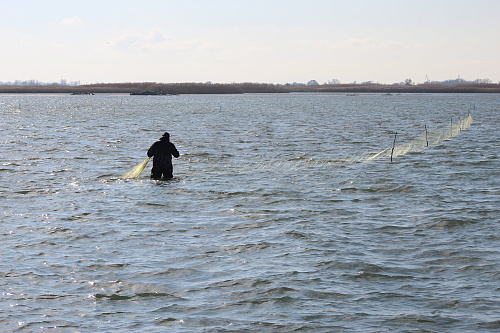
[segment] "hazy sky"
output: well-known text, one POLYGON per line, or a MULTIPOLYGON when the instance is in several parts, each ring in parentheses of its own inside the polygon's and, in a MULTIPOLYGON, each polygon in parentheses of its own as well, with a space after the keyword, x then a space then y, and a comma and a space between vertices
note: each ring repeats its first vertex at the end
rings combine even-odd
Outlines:
POLYGON ((65 80, 85 83, 108 82, 264 82, 271 83, 306 82, 313 79, 321 83, 336 79, 343 83, 371 81, 383 83, 395 83, 410 78, 415 82, 452 79, 459 77, 469 80, 490 78, 495 83, 500 82, 500 0, 237 0, 98 0, 0 0, 0 81, 28 80, 33 79, 46 82, 65 80))

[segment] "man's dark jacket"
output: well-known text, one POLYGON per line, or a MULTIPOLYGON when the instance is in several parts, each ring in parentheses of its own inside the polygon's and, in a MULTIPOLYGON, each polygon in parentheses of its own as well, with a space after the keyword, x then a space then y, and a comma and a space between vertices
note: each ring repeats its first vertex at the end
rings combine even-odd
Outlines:
POLYGON ((169 178, 173 178, 173 173, 172 156, 179 158, 179 153, 174 144, 170 142, 168 138, 162 137, 159 141, 155 142, 149 149, 147 153, 148 157, 153 157, 153 166, 151 174, 151 178, 169 178))

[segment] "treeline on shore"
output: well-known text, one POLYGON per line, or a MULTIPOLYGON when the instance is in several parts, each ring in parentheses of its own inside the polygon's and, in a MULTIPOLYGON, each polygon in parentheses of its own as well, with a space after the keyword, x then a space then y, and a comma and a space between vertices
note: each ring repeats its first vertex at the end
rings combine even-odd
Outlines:
POLYGON ((348 84, 322 85, 302 87, 286 87, 291 92, 319 92, 342 93, 500 93, 500 84, 484 83, 471 83, 451 85, 428 83, 423 84, 405 85, 399 85, 395 84, 391 85, 379 84, 348 84))
POLYGON ((145 82, 141 83, 103 83, 74 86, 56 85, 0 85, 0 93, 65 93, 76 94, 99 93, 129 93, 154 92, 168 94, 231 94, 254 93, 278 93, 285 92, 280 85, 257 83, 240 83, 224 84, 202 83, 156 83, 145 82))
POLYGON ((427 84, 399 85, 374 84, 344 84, 295 86, 260 83, 233 83, 229 84, 211 83, 157 83, 146 82, 142 83, 103 83, 72 86, 62 85, 0 85, 0 93, 66 93, 70 94, 123 93, 157 92, 167 94, 235 94, 252 93, 283 93, 298 92, 321 93, 500 93, 500 84, 486 83, 471 83, 451 85, 426 83, 427 84))

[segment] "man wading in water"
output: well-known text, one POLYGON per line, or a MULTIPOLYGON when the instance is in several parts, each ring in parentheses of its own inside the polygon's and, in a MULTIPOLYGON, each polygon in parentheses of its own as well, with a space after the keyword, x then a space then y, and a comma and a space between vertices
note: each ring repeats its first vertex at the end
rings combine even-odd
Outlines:
POLYGON ((149 149, 146 156, 150 157, 154 156, 153 161, 153 166, 151 172, 151 178, 155 179, 159 179, 163 177, 165 179, 169 179, 173 178, 173 173, 172 156, 179 158, 179 153, 174 144, 170 142, 170 136, 168 132, 165 132, 158 142, 157 140, 149 149))

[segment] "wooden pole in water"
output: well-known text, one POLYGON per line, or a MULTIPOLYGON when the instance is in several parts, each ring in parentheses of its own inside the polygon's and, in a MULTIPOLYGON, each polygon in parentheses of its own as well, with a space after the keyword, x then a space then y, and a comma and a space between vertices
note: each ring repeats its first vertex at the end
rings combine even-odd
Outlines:
POLYGON ((429 144, 428 143, 428 134, 427 130, 426 125, 424 125, 425 129, 426 144, 426 146, 427 148, 429 144))
POLYGON ((396 140, 397 134, 397 132, 396 132, 394 137, 393 146, 391 152, 391 156, 390 160, 392 164, 393 158, 393 154, 395 147, 396 140))

